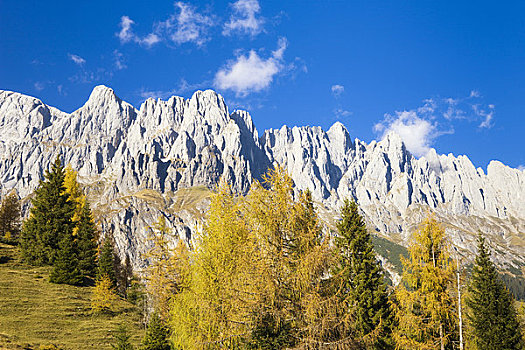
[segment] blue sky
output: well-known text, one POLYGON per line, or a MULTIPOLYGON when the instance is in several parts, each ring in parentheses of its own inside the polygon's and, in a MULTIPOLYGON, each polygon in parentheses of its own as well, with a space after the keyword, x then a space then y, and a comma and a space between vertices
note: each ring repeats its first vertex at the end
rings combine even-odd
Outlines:
POLYGON ((104 84, 113 88, 120 97, 138 107, 146 97, 191 96, 196 89, 213 88, 223 95, 231 109, 240 108, 249 110, 259 131, 289 125, 319 125, 326 129, 336 121, 344 123, 352 135, 368 142, 394 130, 401 134, 413 154, 422 155, 432 146, 440 153, 467 154, 476 166, 485 167, 491 159, 498 159, 513 167, 525 166, 524 138, 525 128, 525 1, 459 1, 277 1, 249 0, 204 2, 200 1, 4 1, 0 2, 0 89, 17 91, 38 97, 48 104, 70 112, 84 104, 95 85, 104 84))

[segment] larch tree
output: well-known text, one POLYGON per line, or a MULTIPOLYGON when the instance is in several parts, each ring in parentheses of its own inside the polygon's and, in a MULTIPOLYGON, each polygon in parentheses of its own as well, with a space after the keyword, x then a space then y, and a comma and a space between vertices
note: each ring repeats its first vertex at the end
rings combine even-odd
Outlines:
POLYGON ((86 199, 86 198, 80 185, 77 180, 78 173, 68 164, 64 170, 65 175, 64 178, 64 183, 65 191, 69 194, 71 202, 73 202, 75 206, 75 211, 72 220, 75 226, 73 233, 75 236, 78 229, 78 225, 86 199))
POLYGON ((104 274, 96 280, 95 286, 93 289, 91 300, 91 307, 93 312, 97 313, 110 311, 113 304, 118 298, 113 283, 108 276, 104 274))
POLYGON ((397 349, 442 349, 452 349, 457 339, 455 304, 455 300, 452 296, 454 273, 454 266, 449 258, 448 247, 444 230, 438 223, 434 217, 429 217, 421 225, 419 229, 415 232, 413 241, 408 248, 410 256, 408 259, 402 259, 404 267, 402 280, 396 291, 396 318, 398 325, 394 334, 397 349))
POLYGON ((144 256, 149 262, 149 264, 145 271, 146 285, 148 294, 151 298, 153 302, 153 307, 160 315, 164 319, 168 318, 171 301, 172 297, 181 291, 184 286, 184 277, 188 272, 184 269, 187 265, 188 254, 186 246, 182 240, 177 240, 172 233, 163 216, 161 216, 154 225, 149 228, 148 240, 151 247, 144 256))
POLYGON ((353 201, 345 200, 341 210, 341 219, 337 224, 337 233, 335 237, 335 242, 339 262, 333 271, 334 277, 340 279, 342 288, 340 295, 343 299, 347 312, 352 314, 346 316, 354 319, 355 338, 363 340, 368 349, 388 349, 393 348, 392 332, 393 328, 393 313, 384 281, 383 271, 374 251, 372 242, 364 221, 358 211, 358 205, 353 201))
POLYGON ((10 240, 11 239, 17 240, 20 234, 21 224, 21 213, 20 202, 17 193, 13 190, 5 196, 0 204, 0 237, 10 240))
POLYGON ((515 309, 512 295, 498 277, 497 271, 492 261, 484 239, 479 233, 478 240, 478 251, 472 273, 468 290, 467 301, 468 310, 467 315, 470 327, 470 340, 478 350, 517 350, 523 348, 523 343, 519 320, 515 309))
MULTIPOLYGON (((242 219, 240 203, 234 198, 228 185, 222 182, 217 192, 212 196, 207 219, 203 230, 196 239, 196 248, 191 257, 191 271, 187 268, 181 271, 182 283, 182 292, 174 295, 171 313, 172 338, 176 347, 187 349, 198 349, 228 346, 238 343, 248 332, 251 307, 257 297, 257 286, 253 285, 254 278, 252 265, 257 259, 247 227, 242 219)), ((189 258, 181 261, 186 262, 185 266, 189 266, 189 258)))
POLYGON ((74 214, 75 208, 74 203, 70 201, 70 196, 65 190, 64 183, 65 173, 59 158, 57 157, 50 171, 46 171, 43 182, 41 181, 32 200, 32 205, 29 218, 24 222, 22 230, 20 244, 23 257, 27 262, 34 264, 53 264, 57 256, 59 249, 59 244, 65 236, 72 235, 74 226, 72 219, 74 214))

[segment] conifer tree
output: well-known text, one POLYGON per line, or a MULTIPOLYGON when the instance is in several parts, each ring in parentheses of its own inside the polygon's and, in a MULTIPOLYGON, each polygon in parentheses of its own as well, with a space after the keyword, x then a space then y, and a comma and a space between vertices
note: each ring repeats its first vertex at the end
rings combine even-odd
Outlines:
POLYGON ((93 312, 105 312, 110 310, 113 303, 117 298, 114 287, 112 284, 112 282, 107 275, 104 275, 99 278, 96 281, 91 300, 91 305, 93 312))
POLYGON ((16 240, 20 234, 21 222, 20 204, 18 196, 14 190, 4 197, 0 205, 0 238, 4 238, 10 240, 16 240))
POLYGON ((132 350, 135 348, 134 347, 130 341, 131 336, 129 333, 125 324, 122 324, 117 327, 113 336, 115 342, 116 343, 112 344, 112 348, 116 350, 132 350))
POLYGON ((78 247, 71 233, 65 233, 62 238, 59 244, 59 248, 54 261, 54 265, 50 275, 50 282, 60 284, 80 285, 83 281, 83 277, 79 267, 78 254, 78 247))
POLYGON ((69 163, 64 170, 64 185, 66 192, 70 195, 70 200, 75 206, 75 211, 72 220, 75 226, 73 234, 76 235, 76 231, 78 230, 78 225, 81 216, 82 210, 86 201, 86 198, 82 190, 80 185, 77 180, 77 172, 73 169, 69 163))
POLYGON ((478 240, 478 252, 473 269, 468 292, 467 300, 468 311, 467 315, 470 325, 471 340, 478 350, 504 350, 522 349, 523 344, 519 321, 515 310, 513 297, 499 278, 496 268, 490 258, 490 253, 487 248, 483 237, 479 233, 478 240))
POLYGON ((27 262, 35 264, 53 264, 57 255, 59 248, 59 244, 65 236, 71 235, 73 231, 74 225, 72 218, 74 214, 75 206, 69 199, 69 194, 65 192, 64 181, 65 174, 62 165, 58 156, 51 168, 51 171, 46 171, 45 178, 39 185, 32 200, 32 206, 29 217, 24 223, 22 230, 20 245, 23 257, 27 262))
POLYGON ((114 246, 112 237, 106 237, 103 243, 98 257, 97 266, 97 270, 96 279, 99 280, 105 277, 107 277, 115 289, 117 285, 117 281, 115 267, 115 261, 114 246))
POLYGON ((448 251, 448 245, 444 237, 445 231, 432 216, 424 221, 414 235, 414 240, 408 248, 410 255, 408 259, 402 259, 404 267, 402 280, 396 291, 396 318, 398 325, 394 333, 394 337, 397 349, 452 349, 457 339, 455 307, 455 300, 451 295, 453 288, 454 267, 449 258, 448 251))
POLYGON ((184 286, 183 276, 186 272, 182 271, 188 253, 184 243, 173 235, 163 216, 160 216, 155 224, 151 226, 148 238, 151 248, 145 256, 149 261, 149 265, 146 270, 146 276, 148 293, 152 298, 154 308, 158 311, 161 317, 167 319, 172 296, 180 292, 184 286), (175 247, 169 246, 172 241, 177 242, 175 247))
POLYGON ((78 258, 80 271, 84 277, 95 277, 97 264, 96 263, 97 250, 96 235, 96 230, 90 207, 89 202, 85 201, 82 207, 76 229, 76 237, 78 244, 78 258))
POLYGON ((154 313, 151 317, 147 327, 146 334, 142 340, 140 350, 168 350, 172 349, 171 343, 169 339, 169 329, 163 322, 158 314, 154 313))
POLYGON ((345 200, 341 212, 341 219, 337 224, 338 233, 335 238, 335 242, 339 259, 339 263, 334 271, 334 275, 342 279, 342 294, 348 312, 352 312, 358 337, 362 339, 373 335, 369 341, 369 348, 378 349, 386 349, 393 348, 392 330, 393 314, 384 282, 382 269, 376 257, 370 235, 367 230, 364 220, 358 212, 358 207, 355 201, 345 200))

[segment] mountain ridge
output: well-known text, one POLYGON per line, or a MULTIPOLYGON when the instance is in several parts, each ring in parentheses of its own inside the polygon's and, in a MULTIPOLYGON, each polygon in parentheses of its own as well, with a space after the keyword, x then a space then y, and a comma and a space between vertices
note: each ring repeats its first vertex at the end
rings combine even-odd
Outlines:
POLYGON ((241 110, 230 111, 221 95, 212 90, 197 91, 188 99, 174 96, 166 100, 149 98, 142 103, 139 109, 120 99, 110 87, 96 86, 83 106, 71 113, 65 113, 35 98, 14 92, 0 91, 0 156, 1 195, 14 188, 23 198, 27 198, 36 187, 45 170, 58 154, 79 173, 79 179, 85 186, 103 230, 114 234, 119 252, 130 255, 137 268, 143 264, 139 254, 147 249, 146 230, 159 215, 165 216, 177 234, 188 239, 199 229, 206 206, 206 196, 197 195, 202 200, 190 209, 178 205, 180 191, 192 197, 191 188, 211 189, 222 179, 229 181, 234 191, 243 194, 272 164, 279 164, 287 169, 299 190, 310 189, 324 218, 329 222, 335 220, 342 198, 353 198, 357 200, 371 230, 398 243, 406 244, 414 227, 429 210, 445 222, 452 241, 466 258, 474 249, 473 238, 478 229, 490 236, 497 249, 513 255, 512 259, 499 255, 499 264, 519 268, 525 265, 525 184, 525 171, 511 168, 498 161, 490 161, 486 172, 474 166, 467 156, 439 155, 433 150, 419 160, 410 153, 398 135, 390 133, 381 140, 368 143, 352 138, 343 124, 336 122, 326 131, 317 126, 287 127, 265 130, 260 136, 249 113, 241 110))

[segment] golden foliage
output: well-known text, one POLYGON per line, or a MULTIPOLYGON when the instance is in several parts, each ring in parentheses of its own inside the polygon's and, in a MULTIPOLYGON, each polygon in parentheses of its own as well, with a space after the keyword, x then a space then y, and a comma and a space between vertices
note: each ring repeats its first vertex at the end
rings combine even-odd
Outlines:
POLYGON ((113 303, 117 298, 117 296, 110 279, 106 274, 103 277, 97 280, 94 288, 91 301, 91 305, 92 311, 96 313, 101 312, 105 312, 110 310, 113 303))
MULTIPOLYGON (((208 347, 231 348, 249 341, 260 320, 267 316, 281 331, 286 328, 286 337, 298 347, 318 346, 341 340, 344 308, 337 294, 337 283, 329 279, 329 268, 333 263, 334 255, 327 241, 322 240, 322 231, 309 192, 302 193, 295 199, 292 180, 282 168, 276 167, 265 176, 262 183, 255 183, 247 197, 235 197, 227 184, 221 183, 217 192, 212 196, 210 208, 205 227, 197 239, 197 248, 190 256, 191 268, 186 287, 173 297, 171 316, 172 337, 176 347, 187 349, 200 349, 208 347)), ((345 340, 337 346, 343 349, 345 340)))
POLYGON ((86 198, 77 180, 77 176, 78 172, 72 169, 71 165, 69 163, 65 169, 65 174, 64 185, 66 189, 66 193, 68 193, 72 202, 75 203, 75 212, 73 216, 72 220, 75 225, 73 232, 75 236, 78 230, 78 225, 77 225, 80 220, 81 211, 85 203, 86 198))
POLYGON ((445 239, 444 230, 438 223, 434 217, 428 217, 414 234, 414 239, 408 249, 410 254, 408 259, 402 258, 404 268, 402 281, 396 291, 396 316, 398 323, 398 327, 394 334, 395 339, 398 349, 435 349, 441 346, 449 348, 454 336, 456 319, 454 311, 455 301, 451 295, 453 287, 454 266, 448 256, 448 244, 445 239))
POLYGON ((173 242, 173 237, 164 217, 159 217, 157 222, 151 227, 148 238, 151 248, 144 257, 149 260, 149 265, 146 270, 146 285, 148 294, 152 297, 153 305, 163 319, 168 317, 171 300, 173 296, 181 291, 187 283, 187 279, 189 274, 189 253, 186 246, 182 240, 178 240, 174 248, 170 247, 170 242, 173 242))

